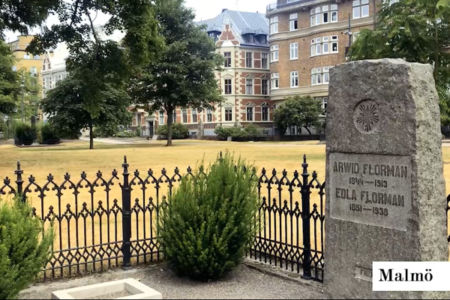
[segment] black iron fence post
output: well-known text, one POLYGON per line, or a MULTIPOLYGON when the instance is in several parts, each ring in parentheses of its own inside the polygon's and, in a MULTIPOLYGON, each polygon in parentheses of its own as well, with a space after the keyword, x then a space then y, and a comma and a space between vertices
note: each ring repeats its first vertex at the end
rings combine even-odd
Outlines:
POLYGON ((130 242, 131 236, 131 189, 129 183, 129 173, 128 169, 129 165, 125 155, 123 166, 123 184, 121 184, 122 194, 122 225, 123 241, 122 245, 123 261, 123 268, 130 268, 131 250, 131 246, 130 242))
POLYGON ((304 155, 302 167, 303 167, 302 178, 301 194, 302 200, 302 216, 303 238, 303 279, 311 279, 311 252, 310 229, 310 187, 308 179, 309 175, 307 170, 308 166, 306 159, 306 155, 304 155))
POLYGON ((23 184, 24 182, 22 178, 23 170, 21 170, 21 165, 19 161, 17 163, 17 169, 15 170, 16 178, 17 189, 16 192, 16 196, 19 196, 24 203, 25 199, 25 198, 23 194, 23 184))

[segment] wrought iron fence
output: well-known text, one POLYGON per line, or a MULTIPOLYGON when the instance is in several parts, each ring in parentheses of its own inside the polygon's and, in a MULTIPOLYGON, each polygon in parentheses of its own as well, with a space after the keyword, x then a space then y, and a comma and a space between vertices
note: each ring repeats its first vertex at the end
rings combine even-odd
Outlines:
MULTIPOLYGON (((42 183, 32 175, 25 176, 19 162, 15 171, 14 181, 6 176, 0 189, 0 195, 21 195, 23 201, 27 201, 32 205, 34 214, 43 220, 45 227, 52 225, 56 235, 53 254, 43 273, 44 280, 65 277, 104 270, 119 266, 128 267, 135 264, 163 261, 163 252, 158 240, 158 223, 161 209, 168 204, 167 200, 184 176, 194 176, 191 167, 182 174, 177 167, 170 175, 164 168, 158 175, 150 169, 143 174, 137 170, 130 173, 128 164, 125 157, 120 174, 116 169, 107 175, 99 171, 91 178, 84 171, 76 180, 67 172, 59 182, 51 173, 42 183)), ((258 231, 248 254, 249 257, 299 273, 305 278, 322 281, 324 264, 323 250, 324 240, 324 217, 325 184, 318 181, 317 172, 309 174, 307 161, 304 156, 301 173, 262 169, 259 173, 253 172, 258 180, 258 190, 260 205, 257 215, 258 231)))

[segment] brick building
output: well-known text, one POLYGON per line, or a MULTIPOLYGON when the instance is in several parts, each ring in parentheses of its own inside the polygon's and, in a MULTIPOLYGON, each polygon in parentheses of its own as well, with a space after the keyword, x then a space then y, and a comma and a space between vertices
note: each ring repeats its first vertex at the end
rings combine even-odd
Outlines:
POLYGON ((357 36, 359 31, 364 28, 372 29, 381 0, 279 0, 274 4, 267 6, 267 15, 270 24, 271 74, 271 100, 276 104, 282 101, 287 97, 297 95, 312 96, 321 101, 324 108, 326 107, 328 93, 329 71, 333 66, 345 62, 347 50, 351 43, 357 36))
MULTIPOLYGON (((228 127, 235 126, 245 126, 249 124, 254 124, 262 128, 265 134, 271 135, 273 131, 273 125, 272 121, 273 107, 270 101, 270 69, 268 33, 269 27, 268 21, 264 14, 234 11, 224 9, 221 14, 212 19, 199 22, 199 25, 205 25, 209 36, 216 41, 217 52, 224 56, 225 63, 221 71, 216 72, 217 81, 225 100, 213 110, 200 110, 189 108, 177 108, 174 119, 178 123, 186 124, 191 134, 198 136, 214 136, 214 129, 218 126, 228 127)), ((134 115, 132 127, 141 126, 144 135, 153 135, 155 130, 158 126, 167 122, 167 115, 163 112, 158 112, 154 115, 149 115, 143 111, 136 111, 134 115)))

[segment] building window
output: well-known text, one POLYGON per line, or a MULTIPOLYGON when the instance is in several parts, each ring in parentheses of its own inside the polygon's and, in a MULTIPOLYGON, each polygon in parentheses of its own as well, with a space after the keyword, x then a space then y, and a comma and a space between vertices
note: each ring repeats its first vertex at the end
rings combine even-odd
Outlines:
POLYGON ((198 122, 197 113, 197 109, 191 109, 192 113, 192 123, 196 123, 198 122))
POLYGON ((298 43, 290 43, 290 58, 291 60, 298 59, 298 43))
POLYGON ((230 79, 225 79, 225 94, 230 95, 228 94, 232 94, 232 80, 230 79))
POLYGON ((296 31, 298 28, 298 14, 296 13, 292 13, 294 14, 290 14, 289 21, 290 32, 291 31, 296 31))
POLYGON ((246 52, 246 68, 252 68, 253 66, 253 53, 251 52, 246 52))
POLYGON ((262 84, 261 89, 261 93, 264 95, 268 95, 268 80, 266 79, 262 79, 261 84, 262 84))
POLYGON ((274 89, 278 89, 279 87, 279 73, 272 73, 271 76, 271 88, 274 89))
POLYGON ((262 53, 262 58, 261 63, 262 69, 268 69, 268 53, 262 53))
POLYGON ((174 110, 172 114, 172 123, 176 123, 177 119, 177 117, 176 110, 174 110))
POLYGON ((207 109, 207 122, 213 122, 213 114, 211 109, 207 109))
POLYGON ((224 54, 225 62, 224 66, 228 68, 231 67, 231 52, 225 52, 224 54))
POLYGON ((271 62, 277 62, 279 59, 279 45, 275 45, 271 46, 271 62))
POLYGON ((326 36, 328 37, 316 38, 311 40, 311 56, 323 55, 333 53, 338 53, 338 36, 332 36, 330 37, 326 36))
POLYGON ((247 107, 247 111, 246 118, 247 116, 247 121, 253 121, 253 111, 254 113, 253 107, 249 106, 247 107))
POLYGON ((246 94, 248 95, 252 95, 253 93, 253 79, 246 79, 246 94))
POLYGON ((163 125, 164 123, 164 111, 160 111, 159 114, 159 125, 163 125))
POLYGON ((187 110, 185 109, 182 110, 182 115, 183 123, 188 123, 188 117, 187 110))
POLYGON ((328 97, 323 97, 322 100, 322 109, 325 113, 327 108, 328 97))
POLYGON ((227 107, 226 109, 225 107, 225 121, 229 121, 228 122, 233 120, 233 111, 231 107, 227 107))
POLYGON ((322 68, 313 68, 311 72, 311 85, 317 85, 328 84, 329 82, 329 71, 330 67, 324 67, 322 68))
POLYGON ((263 104, 262 109, 262 117, 261 115, 262 121, 269 121, 269 108, 267 104, 263 104))
POLYGON ((310 22, 311 26, 315 26, 323 24, 338 22, 338 5, 336 4, 332 4, 330 5, 326 5, 318 6, 310 10, 310 22))
POLYGON ((367 17, 369 16, 369 0, 354 0, 353 3, 353 19, 355 19, 367 17))
POLYGON ((278 33, 278 16, 273 16, 275 17, 270 18, 270 34, 273 34, 278 33))
POLYGON ((290 86, 291 88, 295 88, 299 86, 299 84, 298 71, 292 71, 290 74, 290 82, 291 82, 290 86))

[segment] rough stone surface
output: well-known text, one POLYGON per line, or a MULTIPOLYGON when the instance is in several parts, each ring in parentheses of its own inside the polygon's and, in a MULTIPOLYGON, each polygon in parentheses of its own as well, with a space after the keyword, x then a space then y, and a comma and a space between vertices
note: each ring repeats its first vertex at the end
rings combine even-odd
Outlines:
MULTIPOLYGON (((372 167, 379 165, 394 165, 398 156, 397 165, 407 167, 411 182, 405 182, 405 186, 396 189, 409 203, 396 206, 396 218, 387 221, 388 216, 380 215, 379 225, 373 220, 364 224, 364 214, 374 213, 374 206, 380 206, 389 210, 393 205, 369 205, 367 199, 360 195, 353 200, 336 197, 336 185, 327 189, 326 245, 325 250, 326 266, 325 287, 329 294, 335 297, 366 298, 396 298, 439 297, 443 294, 372 292, 371 271, 373 261, 446 261, 448 257, 448 248, 446 236, 446 202, 442 162, 439 106, 431 66, 407 63, 402 60, 383 59, 353 62, 337 66, 331 70, 330 92, 328 105, 327 134, 327 183, 330 183, 330 176, 338 176, 330 160, 330 155, 345 153, 347 162, 358 163, 360 168, 372 160, 372 167), (330 211, 334 201, 359 204, 368 211, 358 213, 349 209, 346 216, 337 218, 336 212, 330 211), (405 157, 410 159, 410 163, 400 163, 405 157), (357 157, 362 154, 366 157, 363 161, 357 157), (405 188, 410 189, 410 194, 404 192, 405 188)), ((360 170, 352 176, 367 181, 373 192, 386 192, 390 190, 379 186, 375 188, 371 179, 360 170)), ((383 175, 380 179, 390 185, 395 185, 393 176, 383 175)), ((350 188, 341 183, 345 189, 350 188)))

